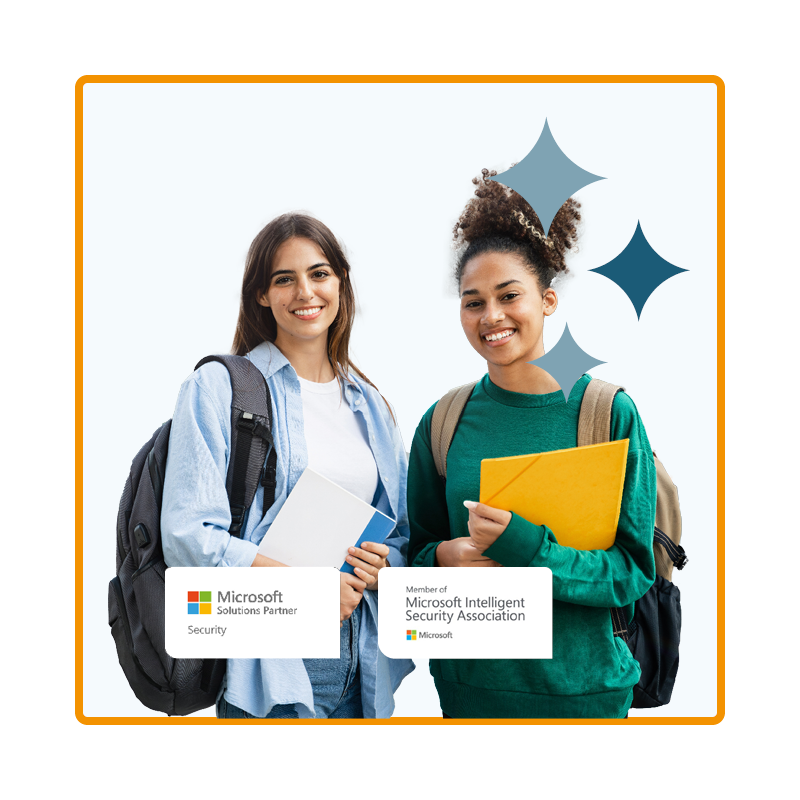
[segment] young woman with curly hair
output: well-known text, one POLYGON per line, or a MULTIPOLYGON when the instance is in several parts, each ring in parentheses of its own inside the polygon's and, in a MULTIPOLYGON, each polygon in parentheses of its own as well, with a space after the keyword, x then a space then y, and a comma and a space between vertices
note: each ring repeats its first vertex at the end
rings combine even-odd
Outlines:
POLYGON ((183 383, 172 423, 163 497, 162 540, 165 560, 169 566, 276 567, 286 566, 258 552, 259 544, 307 465, 398 521, 385 543, 366 542, 346 556, 356 574, 340 573, 340 658, 327 659, 229 659, 216 710, 219 718, 340 718, 392 716, 394 690, 413 667, 411 661, 387 659, 377 647, 377 588, 380 571, 387 566, 404 566, 407 540, 405 450, 392 411, 372 383, 349 359, 349 341, 356 306, 348 261, 334 234, 320 221, 305 214, 285 214, 271 221, 253 240, 247 256, 233 353, 247 357, 265 378, 271 394, 274 444, 277 454, 275 501, 263 516, 264 488, 260 485, 239 538, 229 534, 231 515, 225 483, 230 450, 232 389, 227 369, 217 362, 203 365, 183 383))
POLYGON ((615 544, 607 550, 581 551, 558 544, 558 533, 513 514, 474 502, 479 495, 481 459, 520 455, 576 447, 580 404, 591 377, 584 375, 572 388, 567 403, 555 379, 530 362, 543 355, 544 320, 555 312, 559 301, 551 283, 567 270, 565 257, 576 241, 580 205, 570 198, 557 213, 547 236, 533 208, 517 193, 490 178, 498 173, 486 170, 472 182, 478 186, 454 228, 454 238, 459 250, 455 273, 461 300, 461 325, 470 344, 487 362, 488 372, 476 384, 457 427, 448 453, 446 483, 439 479, 431 448, 431 422, 435 405, 422 417, 412 444, 408 488, 410 531, 409 564, 428 567, 548 567, 553 573, 553 658, 536 660, 432 660, 430 665, 445 718, 624 718, 641 671, 624 641, 613 636, 610 607, 624 608, 630 620, 633 602, 644 594, 656 578, 652 544, 656 497, 656 478, 651 447, 633 401, 621 391, 612 406, 611 439, 629 439, 624 492, 615 544))

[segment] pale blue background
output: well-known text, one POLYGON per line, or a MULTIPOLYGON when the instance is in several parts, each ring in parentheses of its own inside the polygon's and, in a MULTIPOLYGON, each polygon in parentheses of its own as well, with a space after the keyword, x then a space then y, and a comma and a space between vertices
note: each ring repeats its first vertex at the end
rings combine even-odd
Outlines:
MULTIPOLYGON (((504 169, 530 151, 547 116, 558 145, 581 167, 608 178, 579 192, 585 222, 579 252, 570 259, 572 275, 558 287, 561 306, 545 327, 545 346, 555 344, 567 320, 578 344, 606 363, 592 374, 625 385, 637 404, 652 443, 680 489, 689 567, 678 575, 685 610, 681 667, 672 704, 649 714, 711 716, 716 713, 716 135, 715 85, 175 85, 89 85, 85 87, 85 267, 85 714, 110 716, 147 715, 125 683, 107 626, 106 587, 114 572, 114 525, 117 503, 133 455, 159 424, 171 416, 180 383, 203 354, 230 349, 245 254, 251 239, 270 218, 286 210, 304 209, 321 218, 347 244, 360 305, 353 340, 354 359, 395 406, 407 447, 422 413, 450 387, 478 377, 485 368, 460 331, 457 297, 450 281, 450 230, 472 190, 471 179, 483 166, 504 169), (586 271, 615 257, 631 238, 638 218, 651 245, 668 261, 691 271, 667 281, 647 302, 640 323, 628 298, 611 281, 586 271)), ((439 715, 436 694, 424 663, 398 691, 396 716, 439 715)))

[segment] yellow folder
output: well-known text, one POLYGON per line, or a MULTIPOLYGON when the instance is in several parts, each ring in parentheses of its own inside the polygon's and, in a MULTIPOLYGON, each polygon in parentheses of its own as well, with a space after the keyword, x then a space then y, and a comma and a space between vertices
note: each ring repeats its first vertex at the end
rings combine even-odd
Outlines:
POLYGON ((621 505, 629 439, 624 439, 600 444, 536 454, 481 460, 480 502, 494 507, 513 512, 538 525, 546 525, 553 531, 559 544, 583 550, 607 549, 614 543, 621 505))

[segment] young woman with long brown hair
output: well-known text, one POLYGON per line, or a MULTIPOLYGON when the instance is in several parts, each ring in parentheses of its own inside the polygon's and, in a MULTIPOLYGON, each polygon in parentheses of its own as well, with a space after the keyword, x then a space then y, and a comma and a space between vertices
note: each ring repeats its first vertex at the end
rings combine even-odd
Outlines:
POLYGON ((349 359, 349 341, 356 308, 348 261, 333 233, 322 222, 305 214, 285 214, 271 221, 256 237, 248 251, 233 352, 246 357, 264 374, 271 396, 277 465, 275 502, 262 518, 264 487, 259 487, 240 538, 228 534, 231 518, 225 484, 230 436, 231 381, 223 364, 206 363, 183 383, 172 425, 163 499, 162 532, 165 560, 169 566, 238 566, 271 567, 284 565, 258 553, 258 545, 307 465, 398 521, 386 543, 365 543, 347 556, 356 574, 340 573, 341 646, 339 659, 229 659, 225 681, 216 706, 219 718, 384 717, 392 715, 394 690, 413 667, 410 661, 387 659, 377 648, 377 584, 381 568, 403 565, 407 540, 405 452, 392 410, 371 382, 349 359))

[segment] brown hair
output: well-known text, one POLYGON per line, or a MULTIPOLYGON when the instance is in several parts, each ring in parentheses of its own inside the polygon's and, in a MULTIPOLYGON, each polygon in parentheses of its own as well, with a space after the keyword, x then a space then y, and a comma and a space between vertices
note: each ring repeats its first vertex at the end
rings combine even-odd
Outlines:
POLYGON ((453 230, 454 245, 460 249, 455 268, 455 277, 459 286, 465 265, 473 258, 485 252, 511 253, 521 257, 527 268, 537 279, 542 290, 547 289, 557 275, 568 271, 565 259, 566 251, 574 246, 577 240, 577 224, 581 218, 579 211, 580 204, 572 198, 568 199, 556 213, 547 236, 537 214, 523 197, 508 187, 489 179, 499 174, 494 170, 483 169, 481 175, 472 181, 476 186, 474 198, 469 200, 453 230))
MULTIPOLYGON (((258 295, 268 289, 275 254, 281 245, 292 238, 307 239, 319 247, 339 281, 339 309, 336 317, 328 330, 327 347, 328 357, 338 380, 349 380, 348 373, 352 371, 372 387, 378 389, 351 360, 349 354, 349 341, 355 314, 355 297, 350 277, 350 267, 343 248, 329 228, 316 218, 300 213, 287 213, 273 219, 257 234, 248 251, 241 293, 240 308, 232 348, 234 354, 242 356, 264 341, 276 342, 277 326, 272 310, 258 303, 258 295)), ((387 406, 394 417, 387 401, 387 406)))

